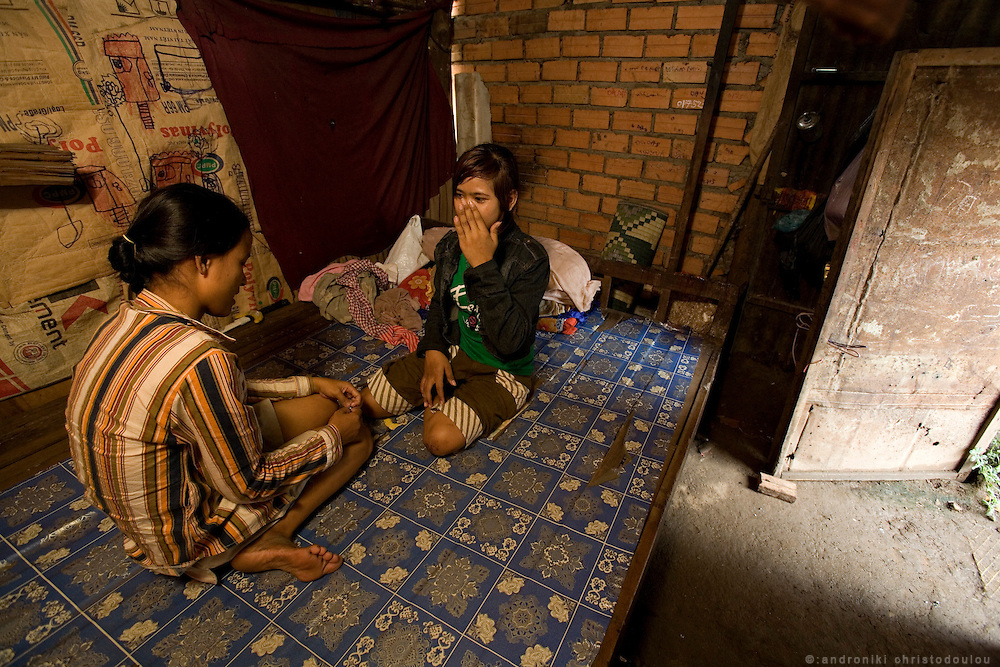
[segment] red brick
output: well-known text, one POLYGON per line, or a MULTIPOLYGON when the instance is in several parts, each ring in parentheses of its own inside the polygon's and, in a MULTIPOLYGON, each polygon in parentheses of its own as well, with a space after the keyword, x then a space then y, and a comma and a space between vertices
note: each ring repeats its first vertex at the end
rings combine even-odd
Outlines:
POLYGON ((516 104, 519 100, 519 87, 511 85, 493 85, 488 87, 491 103, 496 104, 516 104))
POLYGON ((590 249, 591 234, 573 229, 560 228, 558 240, 572 247, 586 250, 590 249))
POLYGON ((642 57, 643 53, 645 38, 641 36, 617 35, 605 35, 603 43, 602 56, 606 58, 638 58, 642 57))
POLYGON ((762 90, 722 90, 719 102, 719 111, 724 112, 747 113, 755 113, 759 110, 763 94, 762 90))
POLYGON ((507 66, 502 64, 494 65, 481 64, 475 66, 475 72, 479 73, 484 82, 507 82, 507 66))
POLYGON ((636 88, 631 91, 631 108, 670 108, 671 91, 667 88, 636 88))
POLYGON ((689 160, 692 158, 694 150, 694 141, 675 139, 671 148, 670 157, 677 159, 689 160))
POLYGON ((585 213, 580 215, 580 227, 601 233, 606 233, 610 232, 611 224, 611 218, 607 216, 595 213, 585 213))
MULTIPOLYGON (((606 243, 606 236, 600 234, 593 237, 592 240, 591 250, 599 253, 602 251, 606 243)), ((612 0, 615 2, 622 1, 620 0, 612 0)))
POLYGON ((524 143, 543 146, 552 145, 554 140, 555 132, 552 128, 538 127, 524 127, 521 129, 522 139, 524 143))
POLYGON ((672 141, 670 139, 648 136, 634 136, 632 143, 632 153, 635 154, 656 157, 668 157, 670 153, 672 141))
POLYGON ((656 187, 652 184, 638 181, 625 180, 620 182, 619 193, 619 197, 630 199, 637 199, 650 201, 654 200, 656 187))
POLYGON ((578 192, 570 191, 566 193, 565 202, 566 206, 578 210, 588 211, 594 213, 600 210, 600 196, 589 195, 578 192))
POLYGON ((578 60, 551 60, 542 63, 542 80, 558 80, 577 81, 578 60))
POLYGON ((562 6, 566 0, 533 0, 533 9, 537 10, 540 9, 550 9, 562 6))
POLYGON ((612 125, 612 129, 622 131, 649 132, 652 128, 652 114, 644 112, 615 111, 612 125))
POLYGON ((548 12, 536 9, 530 11, 511 14, 508 18, 510 33, 514 35, 536 35, 547 32, 548 26, 548 12))
POLYGON ((538 123, 541 125, 552 125, 568 127, 572 124, 572 109, 560 106, 547 105, 538 108, 538 123))
POLYGON ((463 48, 463 59, 467 61, 492 60, 492 43, 488 42, 476 43, 466 44, 463 48))
POLYGON ((692 218, 691 229, 703 233, 711 235, 715 234, 721 221, 718 217, 708 214, 695 212, 692 218))
POLYGON ((580 216, 579 212, 567 208, 559 207, 549 207, 547 214, 547 220, 552 223, 575 227, 579 227, 580 216))
POLYGON ((493 42, 493 60, 506 60, 523 59, 524 53, 523 40, 502 40, 493 42))
POLYGON ((582 178, 581 190, 613 195, 617 194, 618 183, 617 179, 601 176, 588 174, 584 174, 582 178))
POLYGON ((731 213, 737 201, 737 196, 729 193, 719 193, 703 190, 700 196, 697 208, 723 213, 731 213))
POLYGON ((529 59, 552 59, 559 58, 561 54, 560 49, 560 39, 556 37, 538 38, 525 40, 524 44, 525 50, 525 57, 529 59))
POLYGON ((585 35, 581 36, 567 36, 562 39, 562 53, 564 57, 595 57, 599 56, 600 50, 600 37, 596 35, 585 35))
POLYGON ((453 8, 453 13, 457 15, 486 14, 495 12, 497 5, 496 0, 457 0, 456 4, 453 8))
POLYGON ((585 81, 615 82, 617 78, 618 63, 613 61, 584 61, 580 63, 579 74, 579 81, 585 81))
POLYGON ((701 109, 704 105, 704 100, 706 92, 706 88, 676 88, 673 92, 671 107, 681 109, 701 109))
POLYGON ((532 222, 529 226, 529 233, 534 236, 539 236, 556 240, 558 240, 558 228, 552 225, 532 222))
POLYGON ((608 132, 595 132, 592 134, 591 147, 595 150, 600 150, 609 152, 628 153, 629 135, 616 134, 608 132))
POLYGON ((555 145, 571 148, 580 148, 585 149, 590 147, 590 132, 579 130, 557 129, 555 139, 555 145))
MULTIPOLYGON (((455 42, 459 42, 476 37, 476 27, 477 23, 475 17, 463 16, 456 16, 453 20, 453 33, 452 38, 455 42)), ((456 45, 453 42, 453 47, 456 45)))
POLYGON ((573 127, 577 128, 598 129, 609 129, 610 125, 610 112, 601 110, 579 109, 573 110, 573 127))
POLYGON ((493 140, 499 143, 516 145, 521 143, 521 128, 502 124, 494 123, 492 129, 493 140))
POLYGON ((706 82, 708 70, 708 63, 705 61, 676 61, 663 63, 663 81, 667 83, 692 83, 701 84, 706 82))
POLYGON ((667 185, 661 185, 657 188, 656 201, 664 203, 678 205, 682 203, 683 197, 683 189, 679 187, 667 185))
POLYGON ((681 272, 691 275, 697 276, 702 274, 705 266, 704 260, 695 257, 687 256, 682 260, 681 272))
POLYGON ((580 180, 580 175, 574 172, 559 170, 549 170, 546 177, 546 184, 555 187, 575 190, 579 188, 580 180))
POLYGON ((628 91, 623 88, 613 88, 593 87, 590 92, 591 105, 600 106, 625 107, 628 103, 628 91))
POLYGON ((649 8, 632 8, 628 26, 630 30, 645 31, 672 30, 675 10, 671 7, 653 7, 649 8))
POLYGON ((562 10, 549 12, 548 23, 548 31, 552 32, 559 31, 575 31, 584 30, 585 26, 586 16, 585 10, 562 10))
POLYGON ((591 31, 619 31, 626 30, 628 9, 623 8, 613 8, 609 9, 596 9, 587 11, 586 20, 586 30, 591 31))
POLYGON ((624 82, 659 82, 661 73, 661 62, 643 61, 641 62, 623 62, 621 65, 621 72, 618 80, 624 82))
POLYGON ((714 166, 706 166, 701 175, 701 184, 716 187, 726 187, 728 184, 730 169, 714 166))
POLYGON ((521 101, 528 104, 549 104, 552 100, 552 89, 551 85, 546 85, 533 84, 529 85, 524 85, 519 87, 520 91, 519 93, 521 101))
POLYGON ((540 68, 538 63, 530 62, 513 62, 508 65, 508 79, 511 81, 538 81, 540 78, 540 68))
POLYGON ((581 171, 587 171, 601 173, 604 169, 604 156, 578 152, 571 152, 569 155, 569 168, 581 171))
MULTIPOLYGON (((691 57, 710 57, 714 56, 718 35, 716 32, 709 34, 697 34, 692 37, 690 53, 691 57)), ((732 37, 727 55, 731 57, 735 54, 738 42, 738 34, 732 37)))
POLYGON ((736 85, 756 85, 759 73, 760 63, 756 61, 743 61, 745 62, 731 63, 725 67, 722 82, 723 86, 736 85))
POLYGON ((541 166, 546 167, 567 168, 569 155, 567 151, 553 148, 539 148, 534 151, 533 161, 541 166))
POLYGON ((677 134, 694 135, 696 131, 697 123, 699 116, 695 114, 665 113, 656 115, 654 127, 654 131, 659 134, 677 134))
POLYGON ((739 141, 743 139, 745 134, 747 121, 743 118, 738 118, 723 116, 716 116, 710 129, 710 137, 715 138, 731 139, 739 141))
POLYGON ((537 122, 537 112, 535 107, 515 106, 508 106, 504 115, 506 123, 522 125, 535 125, 537 122))
POLYGON ((780 39, 780 35, 774 32, 768 33, 751 32, 746 49, 746 56, 773 57, 776 55, 780 39))
POLYGON ((677 7, 677 19, 674 27, 678 30, 719 30, 722 23, 724 9, 723 5, 690 5, 677 7))
POLYGON ((495 104, 490 106, 491 120, 492 123, 502 123, 504 122, 506 106, 502 105, 497 105, 495 104))
POLYGON ((687 165, 679 163, 664 161, 658 161, 648 160, 645 165, 644 177, 649 180, 682 183, 685 181, 687 170, 687 165))
POLYGON ((601 204, 601 212, 613 216, 616 212, 619 201, 618 197, 603 197, 601 204))
POLYGON ((558 104, 589 104, 590 98, 590 86, 586 85, 553 85, 553 103, 558 104))
POLYGON ((552 205, 559 206, 563 206, 564 191, 556 188, 536 186, 531 189, 531 201, 540 204, 552 205))
POLYGON ((456 63, 452 65, 452 75, 463 73, 471 73, 476 71, 476 67, 471 64, 456 63))
POLYGON ((691 40, 691 36, 687 35, 648 35, 646 39, 646 46, 645 57, 650 58, 683 58, 689 55, 691 40))
POLYGON ((517 213, 519 218, 523 218, 544 219, 546 214, 546 207, 527 200, 527 192, 520 194, 517 204, 517 213))
POLYGON ((507 17, 493 16, 487 16, 479 19, 476 24, 476 36, 482 38, 493 38, 507 36, 510 34, 509 24, 507 17))
POLYGON ((774 27, 777 14, 777 4, 743 4, 738 8, 736 28, 740 30, 755 28, 769 29, 774 27))
POLYGON ((749 147, 744 145, 724 144, 719 144, 714 152, 716 161, 732 165, 738 165, 742 163, 745 158, 749 155, 749 147))
POLYGON ((636 178, 640 177, 643 169, 643 161, 638 159, 624 158, 608 158, 606 162, 605 171, 608 174, 618 176, 636 178))
POLYGON ((498 11, 502 12, 521 11, 532 9, 532 4, 531 0, 498 0, 498 11))

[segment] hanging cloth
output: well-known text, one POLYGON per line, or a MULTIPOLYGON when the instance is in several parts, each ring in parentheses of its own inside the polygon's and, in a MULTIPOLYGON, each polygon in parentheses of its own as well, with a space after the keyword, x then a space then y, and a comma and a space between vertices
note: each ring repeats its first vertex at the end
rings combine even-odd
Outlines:
POLYGON ((450 107, 440 82, 430 63, 427 46, 433 8, 385 20, 337 18, 257 0, 180 0, 176 16, 197 44, 245 162, 261 227, 288 283, 294 285, 327 264, 331 256, 375 254, 387 248, 387 239, 395 239, 413 214, 425 211, 429 200, 450 177, 456 159, 450 107))

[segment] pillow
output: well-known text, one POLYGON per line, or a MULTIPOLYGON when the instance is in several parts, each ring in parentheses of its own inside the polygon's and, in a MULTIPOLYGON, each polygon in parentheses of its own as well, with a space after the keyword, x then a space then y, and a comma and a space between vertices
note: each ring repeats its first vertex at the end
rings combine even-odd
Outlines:
POLYGON ((446 226, 440 227, 435 227, 424 230, 422 235, 421 244, 423 253, 429 258, 433 260, 435 247, 444 235, 454 228, 446 226))
POLYGON ((399 287, 405 290, 414 298, 418 301, 420 308, 427 308, 431 300, 433 294, 434 286, 433 280, 434 274, 434 267, 428 268, 420 268, 413 272, 400 283, 399 287))

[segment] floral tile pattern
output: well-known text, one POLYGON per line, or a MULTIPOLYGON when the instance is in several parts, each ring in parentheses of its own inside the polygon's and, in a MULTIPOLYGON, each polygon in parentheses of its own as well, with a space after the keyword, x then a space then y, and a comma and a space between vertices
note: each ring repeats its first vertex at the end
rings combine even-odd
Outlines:
MULTIPOLYGON (((344 566, 316 582, 302 582, 280 571, 245 575, 222 567, 218 586, 150 574, 125 557, 118 528, 85 500, 69 460, 0 495, 0 664, 144 665, 149 664, 441 667, 585 667, 596 657, 649 512, 698 359, 699 340, 665 326, 634 317, 600 333, 601 314, 594 312, 570 335, 538 332, 535 387, 528 406, 499 432, 448 458, 430 456, 422 444, 423 417, 417 412, 377 424, 381 437, 375 454, 349 485, 310 518, 298 535, 299 544, 320 543, 344 556, 344 566), (632 421, 625 434, 626 454, 607 483, 587 486, 633 409, 632 421)), ((252 379, 313 372, 352 380, 359 388, 380 363, 405 353, 348 325, 334 324, 245 371, 252 379)))

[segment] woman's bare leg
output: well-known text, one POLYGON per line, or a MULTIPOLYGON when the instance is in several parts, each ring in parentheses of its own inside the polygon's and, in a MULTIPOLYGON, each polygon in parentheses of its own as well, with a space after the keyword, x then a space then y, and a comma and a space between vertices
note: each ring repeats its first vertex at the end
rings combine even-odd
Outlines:
MULTIPOLYGON (((242 549, 230 562, 237 571, 252 572, 279 569, 290 573, 303 581, 312 581, 336 570, 342 563, 341 557, 316 544, 299 548, 293 541, 294 534, 311 514, 349 481, 372 453, 373 443, 370 431, 363 424, 359 439, 343 443, 343 456, 337 463, 309 480, 299 497, 283 517, 259 537, 242 549)), ((308 397, 275 402, 274 406, 284 437, 288 440, 305 431, 317 428, 325 424, 338 407, 334 402, 316 394, 308 397)))
POLYGON ((437 456, 446 456, 462 449, 467 445, 465 436, 454 422, 442 412, 438 411, 426 410, 424 414, 423 442, 428 451, 437 456))

